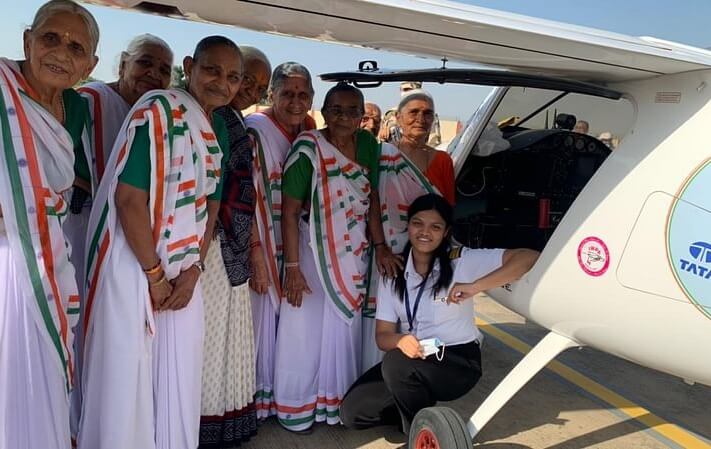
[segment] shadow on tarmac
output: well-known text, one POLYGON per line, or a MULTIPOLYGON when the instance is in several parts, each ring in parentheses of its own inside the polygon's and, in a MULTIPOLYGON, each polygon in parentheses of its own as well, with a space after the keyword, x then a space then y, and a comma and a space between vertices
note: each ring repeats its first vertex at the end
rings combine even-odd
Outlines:
MULTIPOLYGON (((688 385, 679 379, 635 364, 590 348, 569 350, 560 355, 556 359, 627 398, 665 420, 708 438, 711 434, 711 426, 704 404, 711 403, 711 388, 701 385, 688 385)), ((497 449, 530 447, 521 444, 496 442, 536 428, 541 428, 541 432, 556 431, 556 426, 564 427, 568 420, 563 418, 566 412, 608 410, 614 407, 544 368, 532 378, 484 427, 475 439, 476 448, 497 449)), ((462 398, 442 405, 452 407, 467 421, 483 401, 523 356, 519 353, 486 333, 487 326, 481 326, 486 336, 482 351, 484 375, 475 388, 462 398)), ((621 415, 625 420, 595 429, 595 422, 580 428, 581 434, 546 448, 549 449, 577 449, 589 447, 648 429, 641 421, 621 415)), ((548 332, 534 324, 497 323, 497 327, 533 346, 548 332)))

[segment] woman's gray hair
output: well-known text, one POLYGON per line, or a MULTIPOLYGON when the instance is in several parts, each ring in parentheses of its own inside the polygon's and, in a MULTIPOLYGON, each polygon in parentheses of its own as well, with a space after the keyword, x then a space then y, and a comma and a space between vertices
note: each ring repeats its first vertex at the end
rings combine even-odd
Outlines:
POLYGON ((263 62, 267 68, 267 72, 271 73, 272 70, 271 65, 266 55, 260 50, 255 47, 244 45, 240 47, 244 62, 245 63, 252 60, 255 60, 263 62))
POLYGON ((429 102, 433 110, 435 109, 435 106, 433 98, 428 92, 422 89, 414 89, 406 93, 401 99, 398 105, 397 110, 399 112, 410 102, 414 100, 420 100, 429 102))
POLYGON ((120 62, 122 62, 128 57, 137 55, 142 48, 147 45, 152 45, 160 47, 168 51, 171 57, 171 64, 172 64, 174 57, 173 51, 167 42, 160 38, 154 35, 146 33, 147 34, 142 34, 135 37, 130 41, 126 49, 121 53, 120 62))
POLYGON ((313 96, 315 92, 313 87, 311 75, 307 68, 301 64, 294 62, 285 62, 276 67, 272 75, 269 90, 272 94, 282 88, 286 80, 291 77, 297 77, 304 78, 308 83, 310 92, 313 96))
POLYGON ((98 24, 92 14, 87 9, 71 0, 50 0, 38 9, 29 30, 33 31, 41 27, 48 19, 57 14, 62 13, 69 13, 77 15, 84 21, 88 31, 92 46, 91 51, 92 55, 96 53, 100 35, 98 24))

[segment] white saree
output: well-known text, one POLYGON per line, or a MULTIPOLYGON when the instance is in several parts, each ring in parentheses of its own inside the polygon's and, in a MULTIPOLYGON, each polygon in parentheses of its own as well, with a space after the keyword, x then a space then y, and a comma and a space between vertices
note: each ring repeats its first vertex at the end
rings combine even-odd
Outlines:
POLYGON ((190 95, 180 90, 148 92, 132 109, 118 136, 96 196, 90 219, 87 252, 87 294, 84 318, 85 340, 82 413, 78 443, 79 449, 195 449, 198 443, 203 339, 203 307, 200 283, 195 286, 193 297, 185 309, 153 313, 147 281, 123 233, 113 199, 138 126, 149 125, 151 173, 149 209, 154 243, 167 277, 172 279, 199 260, 199 249, 205 233, 207 218, 207 196, 215 191, 220 175, 221 151, 205 113, 190 95))
POLYGON ((307 429, 315 422, 340 423, 339 412, 340 404, 348 389, 359 375, 361 352, 361 306, 365 299, 369 242, 366 235, 366 218, 370 204, 369 195, 371 190, 367 169, 349 160, 318 131, 307 131, 299 135, 285 165, 284 172, 303 155, 310 160, 313 172, 309 193, 310 205, 308 223, 301 218, 299 222, 299 246, 300 268, 312 293, 304 295, 301 307, 294 307, 284 300, 281 305, 280 320, 277 336, 275 380, 274 394, 279 422, 287 429, 297 431, 307 429))
POLYGON ((68 208, 60 193, 72 186, 74 154, 72 138, 60 123, 29 96, 31 90, 15 61, 0 58, 0 286, 0 413, 0 448, 35 449, 39 448, 68 449, 70 445, 68 393, 73 381, 72 331, 79 311, 77 289, 65 239, 61 227, 61 221, 68 208))
MULTIPOLYGON (((88 102, 90 115, 89 144, 84 149, 85 156, 90 166, 92 193, 96 192, 117 135, 129 111, 130 107, 122 97, 113 89, 103 82, 91 82, 80 87, 78 91, 88 102)), ((63 227, 65 233, 72 249, 71 260, 76 269, 82 312, 85 296, 83 288, 85 267, 84 266, 87 231, 93 198, 89 197, 84 203, 79 214, 69 213, 63 227)), ((74 388, 71 397, 71 419, 72 435, 77 436, 81 407, 81 388, 74 388)), ((75 339, 76 355, 76 372, 77 386, 81 386, 81 373, 83 349, 81 345, 83 339, 75 339)), ((83 334, 81 313, 76 332, 77 336, 83 334)))
POLYGON ((253 143, 254 151, 254 161, 253 174, 256 192, 255 218, 265 259, 268 265, 269 289, 266 294, 258 294, 250 290, 254 328, 256 369, 256 385, 255 404, 258 419, 263 419, 276 413, 273 400, 274 357, 279 307, 282 295, 281 288, 282 245, 281 240, 281 184, 282 168, 291 145, 291 139, 272 117, 264 113, 253 113, 246 117, 245 123, 253 143))

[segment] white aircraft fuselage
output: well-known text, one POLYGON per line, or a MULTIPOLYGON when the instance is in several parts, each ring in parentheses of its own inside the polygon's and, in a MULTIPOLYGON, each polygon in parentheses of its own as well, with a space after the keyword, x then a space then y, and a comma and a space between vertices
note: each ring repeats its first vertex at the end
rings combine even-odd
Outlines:
POLYGON ((711 260, 707 251, 693 251, 694 244, 711 242, 711 154, 704 140, 711 118, 711 70, 703 70, 610 85, 623 93, 635 107, 636 114, 632 128, 582 191, 548 242, 538 262, 526 277, 513 285, 510 292, 503 288, 488 293, 507 307, 549 329, 576 341, 662 371, 711 385, 711 260), (662 94, 674 97, 672 102, 663 102, 662 94))

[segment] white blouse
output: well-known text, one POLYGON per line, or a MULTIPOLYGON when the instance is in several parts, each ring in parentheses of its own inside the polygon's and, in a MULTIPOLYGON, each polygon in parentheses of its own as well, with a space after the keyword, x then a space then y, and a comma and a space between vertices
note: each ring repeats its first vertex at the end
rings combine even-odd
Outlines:
POLYGON ((477 280, 501 267, 504 249, 474 249, 463 247, 458 258, 452 259, 453 271, 453 280, 450 286, 433 294, 432 287, 439 274, 439 263, 435 262, 432 272, 428 277, 418 305, 415 309, 422 278, 415 270, 411 254, 408 259, 404 274, 406 280, 408 301, 400 299, 394 290, 392 280, 381 278, 378 289, 376 319, 394 323, 401 322, 402 332, 414 334, 419 339, 438 338, 448 346, 467 343, 475 340, 482 341, 482 336, 474 321, 474 306, 472 298, 456 303, 447 303, 446 298, 453 283, 469 283, 477 280), (409 328, 407 301, 412 319, 412 331, 409 328))

